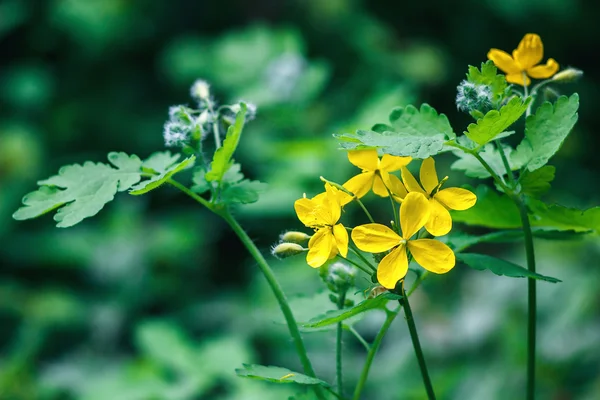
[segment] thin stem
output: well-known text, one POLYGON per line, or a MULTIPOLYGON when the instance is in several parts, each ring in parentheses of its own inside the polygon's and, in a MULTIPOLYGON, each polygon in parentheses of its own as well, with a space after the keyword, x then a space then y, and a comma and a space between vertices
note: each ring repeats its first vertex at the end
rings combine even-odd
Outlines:
POLYGON ((496 182, 500 186, 501 186, 505 193, 510 193, 512 192, 510 188, 508 188, 503 180, 491 167, 478 153, 473 151, 474 152, 468 152, 471 154, 477 159, 488 172, 496 182))
MULTIPOLYGON (((337 325, 336 340, 336 369, 337 387, 337 391, 343 398, 343 384, 342 361, 342 343, 343 323, 339 322, 337 325)), ((340 310, 344 308, 344 305, 346 297, 346 292, 344 292, 339 295, 337 305, 340 310)))
POLYGON ((350 244, 349 250, 350 249, 358 257, 374 272, 376 269, 362 254, 355 246, 354 244, 350 244))
POLYGON ((346 258, 338 254, 338 257, 350 263, 362 271, 369 275, 370 275, 374 272, 367 269, 363 266, 348 258, 346 258))
POLYGON ((167 182, 189 196, 190 197, 213 212, 216 212, 214 206, 209 202, 188 188, 182 184, 178 182, 173 179, 169 179, 167 182))
POLYGON ((353 395, 353 400, 359 400, 363 389, 367 381, 371 365, 384 337, 395 318, 398 314, 400 307, 393 311, 386 310, 386 319, 371 346, 369 351, 358 382, 353 395))
MULTIPOLYGON (((527 75, 525 71, 523 71, 522 74, 523 79, 524 95, 523 94, 524 99, 527 99, 529 96, 528 87, 526 81, 527 83, 527 75)), ((526 117, 530 115, 531 111, 531 106, 533 102, 530 102, 529 106, 528 106, 526 111, 525 114, 526 117)))
POLYGON ((511 168, 500 139, 499 139, 495 141, 497 146, 500 153, 500 156, 507 173, 509 182, 514 189, 516 186, 516 182, 511 168))
POLYGON ((362 336, 359 332, 356 331, 352 325, 345 325, 346 329, 352 333, 356 338, 365 348, 367 352, 369 352, 371 348, 371 347, 368 343, 362 336))
POLYGON ((394 200, 391 192, 386 186, 391 203, 394 219, 394 227, 397 232, 399 232, 400 227, 399 222, 399 217, 394 200))
POLYGON ((412 311, 405 291, 402 288, 403 298, 399 300, 403 306, 408 327, 415 352, 418 362, 426 392, 429 400, 434 400, 436 399, 435 395, 421 347, 412 311))
POLYGON ((355 200, 363 210, 370 221, 371 223, 375 223, 374 219, 373 218, 367 209, 357 196, 354 200, 355 200))
POLYGON ((221 147, 221 141, 219 131, 219 124, 218 115, 214 112, 212 100, 211 102, 210 98, 207 102, 207 107, 212 117, 213 121, 213 132, 215 140, 215 145, 217 149, 221 147))
MULTIPOLYGON (((528 308, 527 357, 527 400, 533 400, 535 397, 535 381, 536 367, 535 363, 536 353, 536 329, 537 309, 536 280, 528 277, 528 308)), ((513 199, 519 210, 524 233, 526 254, 528 270, 534 273, 536 272, 536 266, 532 231, 527 211, 522 197, 514 197, 513 199)))

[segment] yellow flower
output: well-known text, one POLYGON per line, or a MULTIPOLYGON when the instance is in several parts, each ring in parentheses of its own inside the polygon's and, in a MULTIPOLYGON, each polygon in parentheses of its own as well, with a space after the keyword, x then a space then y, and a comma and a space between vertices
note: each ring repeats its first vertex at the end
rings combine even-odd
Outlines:
POLYGON ((488 53, 488 58, 501 70, 506 73, 506 81, 523 86, 528 86, 531 82, 529 77, 536 79, 545 79, 554 75, 559 70, 559 64, 552 58, 548 59, 545 65, 537 65, 543 60, 543 44, 538 34, 526 34, 519 44, 517 49, 513 51, 512 56, 501 50, 493 48, 488 53))
MULTIPOLYGON (((298 217, 304 225, 315 230, 315 234, 311 238, 308 244, 309 250, 307 256, 307 263, 314 268, 318 268, 330 259, 334 258, 338 253, 346 258, 348 251, 348 244, 349 240, 347 231, 342 224, 337 223, 341 216, 342 203, 341 198, 344 198, 338 193, 343 193, 326 182, 325 187, 326 191, 310 199, 306 198, 301 198, 294 203, 294 207, 298 217)), ((344 193, 351 201, 352 197, 344 193)))
POLYGON ((435 163, 432 157, 423 160, 420 170, 421 186, 407 168, 402 168, 401 174, 405 185, 409 192, 416 192, 425 195, 429 201, 430 207, 430 216, 425 225, 425 227, 429 233, 435 236, 441 236, 446 234, 452 229, 452 220, 448 210, 465 210, 475 205, 477 199, 475 194, 466 189, 458 188, 449 188, 440 190, 442 185, 448 177, 439 182, 435 168, 435 163))
POLYGON ((391 173, 409 164, 412 159, 411 157, 402 157, 385 154, 380 160, 377 154, 377 150, 358 150, 348 152, 348 159, 354 165, 362 169, 362 173, 355 176, 342 185, 351 192, 358 198, 360 198, 367 194, 371 188, 375 194, 386 198, 389 194, 387 189, 393 192, 397 191, 401 193, 404 188, 399 178, 391 173))
POLYGON ((428 271, 439 274, 447 272, 455 266, 455 257, 453 251, 446 245, 438 240, 430 239, 411 239, 425 224, 429 218, 430 208, 427 199, 421 193, 409 193, 405 198, 400 207, 400 221, 402 237, 386 226, 374 223, 358 226, 352 230, 352 238, 357 247, 362 250, 373 253, 380 253, 392 249, 379 263, 377 271, 377 277, 380 284, 386 288, 393 289, 398 281, 404 278, 408 270, 407 249, 411 253, 415 261, 428 271))

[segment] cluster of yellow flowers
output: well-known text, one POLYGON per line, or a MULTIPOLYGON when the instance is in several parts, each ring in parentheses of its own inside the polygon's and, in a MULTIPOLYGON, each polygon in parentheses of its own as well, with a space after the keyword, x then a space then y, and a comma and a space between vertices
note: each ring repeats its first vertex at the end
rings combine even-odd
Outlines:
POLYGON ((383 197, 392 196, 400 205, 399 226, 390 227, 376 223, 365 224, 352 229, 351 237, 357 248, 370 253, 387 253, 380 261, 377 270, 377 279, 382 286, 392 290, 408 271, 409 255, 426 270, 439 274, 447 272, 455 266, 455 255, 447 245, 437 240, 423 237, 419 238, 419 232, 425 228, 421 235, 443 236, 451 230, 452 222, 449 210, 464 210, 474 206, 477 196, 468 190, 460 188, 441 188, 447 178, 438 181, 434 160, 430 157, 422 162, 420 172, 420 184, 407 168, 412 158, 385 155, 380 159, 375 150, 349 151, 348 158, 351 163, 362 169, 361 173, 346 182, 341 190, 329 183, 325 183, 325 191, 310 199, 305 197, 296 201, 294 205, 299 219, 306 226, 316 231, 309 241, 307 263, 312 267, 317 268, 338 255, 348 257, 349 237, 346 227, 339 223, 343 207, 354 199, 359 199, 372 190, 377 195, 383 197), (402 180, 392 172, 401 171, 402 180))

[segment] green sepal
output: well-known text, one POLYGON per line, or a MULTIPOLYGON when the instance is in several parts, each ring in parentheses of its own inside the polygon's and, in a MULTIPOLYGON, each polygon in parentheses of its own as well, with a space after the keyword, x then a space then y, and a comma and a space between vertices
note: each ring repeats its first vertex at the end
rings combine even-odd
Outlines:
POLYGON ((274 383, 285 384, 293 383, 303 385, 320 385, 324 387, 330 387, 330 385, 326 382, 317 378, 312 377, 280 367, 272 366, 266 366, 254 364, 243 364, 243 368, 235 369, 237 376, 242 377, 266 381, 274 383))
POLYGON ((476 270, 488 270, 497 275, 518 278, 531 278, 545 281, 553 283, 562 282, 559 279, 532 272, 518 265, 511 262, 487 255, 471 253, 459 253, 455 255, 457 260, 476 270))

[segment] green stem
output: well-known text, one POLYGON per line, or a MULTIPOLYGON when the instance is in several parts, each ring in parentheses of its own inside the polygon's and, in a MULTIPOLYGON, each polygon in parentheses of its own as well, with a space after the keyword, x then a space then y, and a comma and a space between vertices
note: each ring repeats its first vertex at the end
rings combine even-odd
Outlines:
MULTIPOLYGON (((522 74, 523 79, 524 95, 523 94, 524 99, 527 99, 529 97, 528 88, 527 83, 526 85, 527 80, 527 76, 525 71, 523 71, 522 74)), ((531 106, 533 102, 532 100, 527 108, 525 115, 526 117, 530 115, 531 111, 531 106)))
POLYGON ((202 205, 206 207, 211 211, 216 212, 214 205, 209 202, 188 188, 182 184, 178 182, 173 179, 169 179, 167 182, 181 191, 202 205))
POLYGON ((353 395, 353 400, 359 400, 363 389, 367 381, 371 365, 384 337, 395 318, 398 314, 400 307, 393 311, 386 310, 386 319, 371 346, 369 351, 358 382, 353 395))
POLYGON ((350 263, 356 267, 370 276, 373 272, 374 271, 370 271, 363 266, 348 258, 346 258, 338 254, 338 257, 350 263))
MULTIPOLYGON (((337 387, 337 391, 343 398, 343 385, 342 362, 342 343, 343 323, 339 322, 337 325, 336 340, 336 369, 337 387)), ((338 300, 338 309, 343 309, 346 297, 346 293, 344 292, 339 295, 338 300)))
POLYGON ((376 269, 362 254, 359 249, 355 247, 355 246, 351 241, 349 249, 358 257, 374 272, 376 271, 376 269))
POLYGON ((516 182, 511 168, 508 160, 505 153, 500 139, 499 139, 495 141, 499 151, 504 166, 507 172, 509 182, 513 188, 517 187, 516 186, 516 182))
POLYGON ((213 132, 215 140, 215 144, 216 148, 217 149, 221 147, 221 141, 219 133, 219 123, 218 114, 215 113, 213 107, 212 101, 208 100, 210 101, 207 101, 207 107, 212 117, 213 121, 213 132))
MULTIPOLYGON (((536 285, 536 280, 528 277, 528 312, 527 351, 527 399, 531 400, 535 399, 536 337, 537 304, 536 285)), ((534 273, 536 272, 536 266, 532 231, 527 210, 522 197, 514 197, 513 199, 519 210, 521 220, 524 233, 526 254, 528 270, 534 273)))
POLYGON ((355 197, 354 201, 355 200, 363 210, 370 221, 371 223, 375 223, 374 219, 373 218, 369 212, 360 199, 357 198, 359 197, 355 197))
POLYGON ((436 399, 435 395, 421 347, 412 312, 406 293, 402 288, 403 298, 399 300, 403 306, 408 327, 415 352, 418 362, 426 392, 429 400, 434 400, 436 399))
POLYGON ((369 352, 371 347, 368 343, 362 336, 359 332, 356 331, 352 325, 346 325, 346 329, 348 329, 356 338, 365 348, 366 351, 369 352))
POLYGON ((503 180, 491 167, 477 152, 473 151, 472 151, 468 154, 472 154, 482 165, 488 172, 496 182, 499 186, 501 186, 505 193, 510 193, 512 192, 510 188, 508 188, 503 180))

